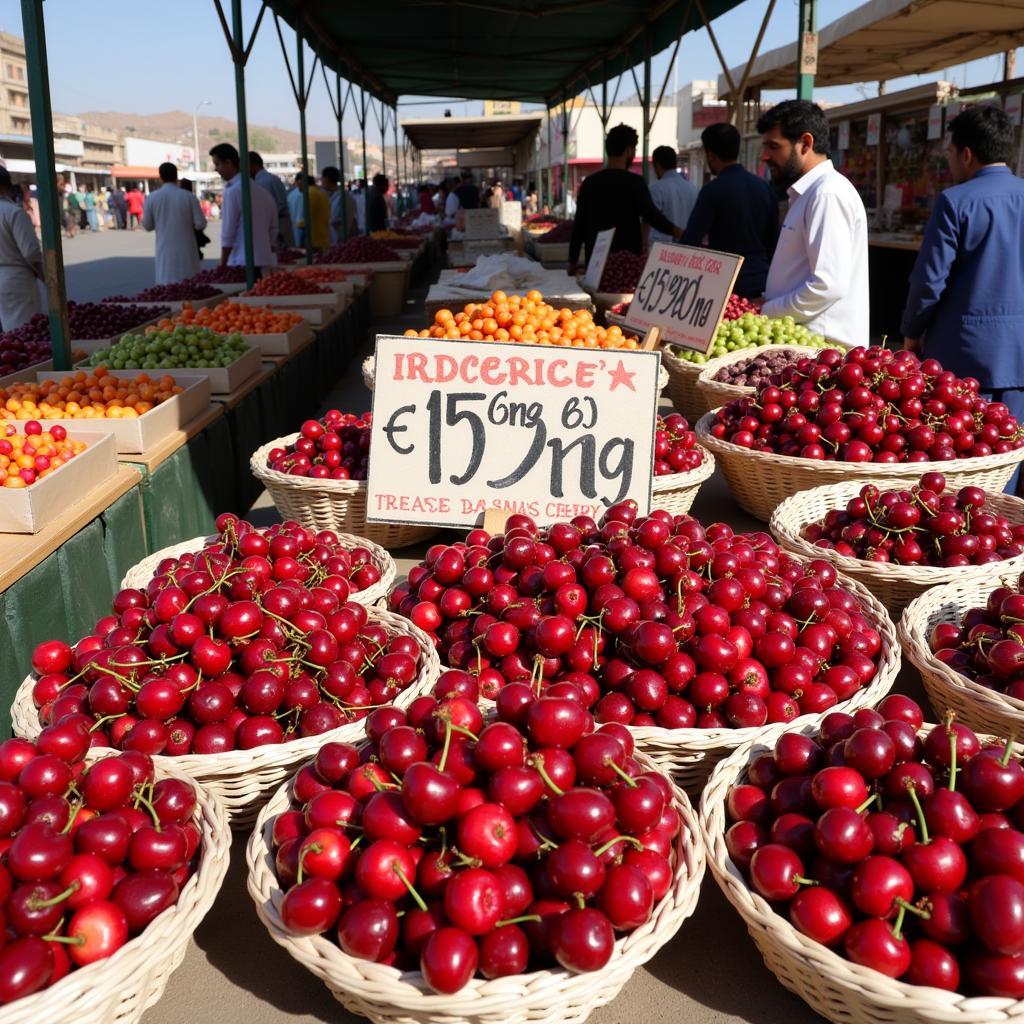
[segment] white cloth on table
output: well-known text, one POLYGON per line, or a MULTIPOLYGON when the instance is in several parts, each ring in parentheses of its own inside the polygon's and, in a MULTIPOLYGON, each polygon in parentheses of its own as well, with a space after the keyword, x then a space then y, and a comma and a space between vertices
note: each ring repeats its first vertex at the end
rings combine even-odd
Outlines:
POLYGON ((142 221, 145 231, 156 231, 156 257, 155 280, 157 285, 173 283, 195 276, 200 271, 200 258, 194 231, 203 229, 207 223, 196 198, 191 192, 181 189, 175 182, 168 182, 146 197, 142 221))
MULTIPOLYGON (((251 198, 253 253, 254 266, 263 268, 276 266, 277 261, 274 249, 278 232, 278 219, 276 203, 269 192, 252 181, 250 189, 251 198)), ((221 240, 222 247, 231 249, 227 263, 231 266, 245 266, 245 249, 242 219, 242 194, 240 173, 225 183, 221 240)))
POLYGON ((33 268, 42 270, 42 252, 29 217, 21 205, 5 199, 0 199, 0 325, 5 332, 22 325, 34 315, 43 311, 39 280, 33 268))

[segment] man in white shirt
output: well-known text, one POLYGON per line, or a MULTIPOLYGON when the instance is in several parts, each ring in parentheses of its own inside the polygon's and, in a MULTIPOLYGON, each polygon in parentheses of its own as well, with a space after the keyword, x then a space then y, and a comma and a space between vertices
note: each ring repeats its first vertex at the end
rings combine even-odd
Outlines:
MULTIPOLYGON (((209 151, 215 168, 225 182, 221 239, 222 250, 220 266, 245 266, 245 248, 242 218, 242 203, 239 155, 234 146, 221 142, 209 151)), ((254 265, 262 270, 276 266, 276 256, 274 250, 278 232, 278 215, 275 199, 264 189, 251 181, 251 222, 254 265)))
MULTIPOLYGON (((659 146, 652 153, 652 163, 657 180, 649 185, 650 194, 655 206, 675 225, 685 226, 695 205, 699 192, 696 186, 677 171, 677 155, 675 150, 668 146, 659 146)), ((672 242, 672 237, 650 226, 648 242, 672 242)))
POLYGON ((869 300, 867 222, 863 202, 851 182, 835 168, 828 157, 829 127, 825 114, 817 105, 805 100, 784 100, 761 117, 757 126, 762 135, 763 157, 775 181, 788 187, 789 205, 766 282, 763 312, 770 317, 789 316, 825 337, 859 346, 869 343, 869 300))
POLYGON ((448 183, 448 191, 445 201, 443 213, 443 222, 445 225, 454 224, 458 213, 462 206, 460 198, 458 194, 458 187, 455 179, 450 179, 448 183))
POLYGON ((205 228, 207 222, 193 193, 179 187, 176 166, 166 161, 157 168, 162 185, 145 199, 142 225, 145 231, 156 231, 156 253, 155 284, 160 285, 173 283, 195 276, 200 271, 200 257, 195 233, 205 228))
POLYGON ((6 168, 0 165, 0 329, 7 331, 19 327, 43 309, 38 282, 43 280, 43 264, 41 247, 29 217, 21 204, 15 201, 12 179, 6 168))
POLYGON ((268 191, 274 199, 278 209, 278 234, 277 245, 283 248, 290 248, 294 246, 294 237, 285 184, 279 177, 266 169, 262 157, 258 152, 250 151, 249 156, 250 175, 256 184, 268 191))

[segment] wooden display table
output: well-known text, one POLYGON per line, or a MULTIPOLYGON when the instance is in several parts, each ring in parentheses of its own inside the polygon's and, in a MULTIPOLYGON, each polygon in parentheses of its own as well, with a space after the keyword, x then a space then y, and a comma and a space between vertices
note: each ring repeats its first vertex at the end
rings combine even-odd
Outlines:
POLYGON ((222 411, 219 401, 211 401, 210 405, 201 413, 181 428, 168 435, 159 443, 147 451, 140 454, 124 454, 118 456, 120 462, 139 466, 151 472, 169 458, 197 434, 220 416, 222 411))

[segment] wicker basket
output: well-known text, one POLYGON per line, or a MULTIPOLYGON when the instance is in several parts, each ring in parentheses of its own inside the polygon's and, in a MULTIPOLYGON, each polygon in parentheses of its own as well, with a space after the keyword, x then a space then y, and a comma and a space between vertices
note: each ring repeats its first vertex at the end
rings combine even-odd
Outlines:
MULTIPOLYGON (((212 906, 227 872, 231 840, 226 811, 216 796, 196 786, 198 821, 202 834, 202 854, 197 870, 181 891, 178 902, 155 918, 141 933, 108 958, 76 970, 52 986, 36 994, 16 1000, 0 1009, 1 1024, 134 1024, 161 997, 171 974, 182 964, 192 935, 212 906)), ((159 765, 158 777, 185 776, 159 765)))
MULTIPOLYGON (((893 616, 899 615, 907 604, 928 589, 952 582, 966 585, 977 579, 990 578, 993 572, 1015 576, 1024 571, 1024 555, 999 562, 975 567, 948 568, 924 566, 916 567, 874 562, 842 555, 830 549, 818 547, 801 535, 805 527, 821 521, 829 510, 844 507, 851 498, 856 497, 864 485, 862 481, 852 480, 802 491, 784 500, 771 515, 770 528, 782 548, 807 558, 822 558, 831 562, 844 574, 861 582, 882 602, 893 616)), ((986 509, 1008 517, 1013 523, 1024 523, 1024 500, 1001 493, 986 495, 986 509)))
POLYGON ((714 379, 720 370, 733 363, 753 358, 766 351, 791 353, 794 360, 807 356, 815 357, 822 349, 808 346, 794 345, 781 345, 739 349, 708 361, 702 368, 697 380, 696 387, 703 405, 701 414, 725 404, 734 399, 754 392, 754 387, 724 383, 714 379))
MULTIPOLYGON (((295 772, 296 767, 327 742, 353 742, 363 738, 365 724, 361 719, 322 734, 295 739, 287 743, 263 745, 249 750, 234 750, 210 755, 158 756, 153 759, 160 766, 176 770, 215 793, 225 805, 233 828, 251 825, 269 795, 295 772)), ((421 648, 421 665, 416 679, 395 700, 395 706, 406 708, 416 697, 430 692, 440 672, 440 663, 431 639, 407 619, 382 609, 373 608, 369 610, 369 620, 383 625, 391 633, 412 636, 421 648)), ((18 688, 11 711, 14 734, 33 740, 40 733, 41 727, 32 696, 34 676, 29 675, 18 688)))
MULTIPOLYGON (((364 590, 352 593, 349 600, 370 607, 375 605, 383 606, 397 574, 397 567, 391 555, 378 545, 364 538, 348 534, 339 534, 339 542, 348 548, 363 547, 368 548, 373 563, 381 573, 381 580, 364 590)), ((186 553, 199 551, 215 537, 199 537, 162 549, 147 557, 128 570, 120 585, 122 589, 129 588, 144 589, 155 575, 160 562, 166 558, 176 558, 186 553)))
POLYGON ((929 701, 939 719, 952 710, 959 721, 973 729, 1020 741, 1024 740, 1024 702, 987 688, 958 673, 935 658, 930 649, 929 636, 934 626, 941 622, 958 623, 969 608, 984 606, 991 591, 1004 583, 1015 583, 1015 574, 1003 575, 996 566, 988 566, 989 574, 985 578, 959 582, 960 577, 943 586, 926 591, 907 606, 898 626, 899 639, 909 659, 919 670, 929 701))
POLYGON ((710 431, 714 413, 710 412, 702 416, 695 428, 699 441, 714 453, 729 486, 739 505, 756 518, 767 522, 775 508, 790 495, 817 487, 849 480, 870 481, 882 488, 909 486, 918 481, 924 467, 938 469, 944 474, 949 486, 975 485, 988 492, 1002 492, 1018 465, 1024 458, 1024 448, 990 456, 952 460, 938 463, 903 463, 887 464, 813 460, 755 451, 715 438, 710 431))
POLYGON ((663 509, 675 516, 688 513, 694 502, 701 485, 715 473, 715 461, 713 455, 705 448, 702 463, 694 469, 685 472, 653 477, 652 500, 652 508, 663 509))
POLYGON ((437 995, 425 985, 419 972, 401 973, 395 968, 347 956, 337 945, 322 936, 296 937, 285 931, 278 913, 282 895, 274 874, 271 835, 274 818, 291 806, 289 786, 282 786, 262 811, 247 847, 248 887, 259 915, 274 940, 324 982, 346 1009, 379 1024, 537 1024, 581 1024, 594 1009, 613 1000, 636 969, 654 956, 694 911, 705 864, 693 810, 684 794, 675 790, 675 804, 683 823, 675 842, 675 873, 672 888, 655 909, 650 921, 618 941, 610 963, 598 973, 574 974, 554 969, 487 981, 476 978, 455 995, 437 995))
MULTIPOLYGON (((780 726, 758 728, 670 729, 655 727, 630 727, 637 748, 647 755, 669 774, 678 785, 694 798, 699 795, 716 764, 741 746, 754 741, 768 730, 780 726)), ((838 710, 850 713, 859 708, 874 705, 886 695, 894 684, 900 668, 901 654, 895 625, 882 605, 856 580, 841 576, 840 583, 855 594, 865 607, 866 615, 881 637, 881 649, 877 672, 870 683, 851 697, 823 714, 802 716, 786 724, 786 728, 805 726, 813 728, 829 713, 838 710)))
POLYGON ((668 389, 674 408, 693 423, 707 410, 696 385, 697 379, 707 363, 699 364, 689 362, 680 358, 670 346, 664 346, 661 351, 663 367, 667 370, 669 377, 668 389))
POLYGON ((327 529, 361 536, 388 550, 398 549, 433 537, 439 530, 435 527, 399 524, 369 523, 366 518, 367 481, 317 479, 290 475, 267 468, 267 458, 271 450, 291 444, 299 435, 295 433, 274 440, 262 446, 250 458, 250 468, 253 474, 266 488, 282 518, 295 520, 302 525, 316 530, 327 529))
POLYGON ((707 848, 710 871, 726 897, 741 916, 766 965, 784 987, 804 1000, 815 1012, 838 1024, 983 1024, 1019 1024, 1024 1017, 1024 1003, 1007 998, 967 997, 958 993, 901 982, 850 961, 799 932, 765 900, 750 888, 728 853, 724 838, 727 827, 725 800, 731 786, 745 777, 748 763, 770 749, 771 737, 740 750, 718 765, 700 802, 700 824, 707 848))

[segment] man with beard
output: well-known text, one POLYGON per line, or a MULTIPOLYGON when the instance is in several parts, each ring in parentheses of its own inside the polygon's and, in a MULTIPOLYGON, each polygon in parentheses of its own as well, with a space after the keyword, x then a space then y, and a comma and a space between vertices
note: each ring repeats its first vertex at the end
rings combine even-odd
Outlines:
POLYGON ((867 224, 863 201, 849 180, 836 170, 828 157, 829 125, 823 110, 808 100, 788 100, 777 105, 759 119, 757 127, 762 136, 762 156, 776 182, 787 187, 789 205, 767 277, 763 312, 770 317, 790 317, 825 337, 855 345, 866 345, 869 339, 869 301, 867 224))

